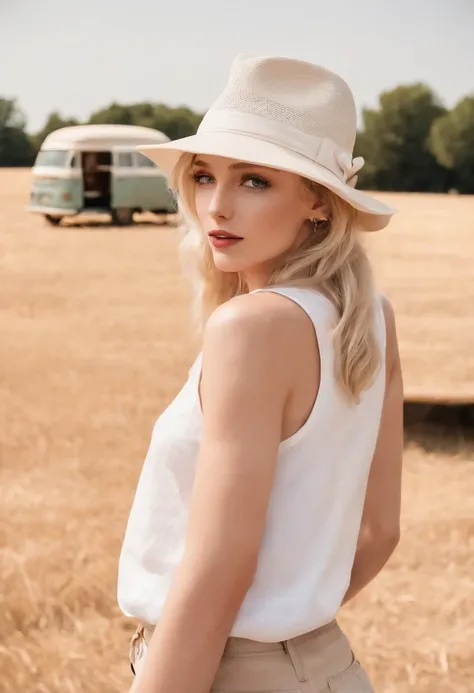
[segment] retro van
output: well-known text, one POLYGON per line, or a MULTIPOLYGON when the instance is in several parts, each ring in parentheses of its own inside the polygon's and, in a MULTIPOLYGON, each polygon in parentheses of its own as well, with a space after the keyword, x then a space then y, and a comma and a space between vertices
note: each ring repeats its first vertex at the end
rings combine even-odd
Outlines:
POLYGON ((148 211, 158 214, 173 214, 176 210, 175 201, 163 174, 155 164, 135 149, 138 145, 163 143, 170 140, 165 134, 154 129, 139 126, 91 124, 60 128, 46 137, 37 156, 32 172, 33 176, 28 211, 42 214, 50 225, 59 225, 62 219, 79 214, 109 213, 113 224, 128 225, 132 223, 134 213, 148 211))

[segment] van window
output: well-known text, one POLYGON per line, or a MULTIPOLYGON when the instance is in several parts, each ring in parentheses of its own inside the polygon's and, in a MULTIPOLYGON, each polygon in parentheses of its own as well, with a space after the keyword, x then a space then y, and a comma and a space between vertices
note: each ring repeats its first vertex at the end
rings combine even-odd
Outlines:
POLYGON ((119 167, 131 167, 134 165, 133 162, 133 157, 131 152, 119 152, 117 156, 117 163, 119 167))
POLYGON ((140 152, 136 152, 138 166, 141 167, 155 168, 156 164, 147 157, 140 152))
POLYGON ((39 152, 35 162, 35 166, 56 167, 64 168, 68 165, 69 157, 69 151, 63 150, 45 150, 39 152))

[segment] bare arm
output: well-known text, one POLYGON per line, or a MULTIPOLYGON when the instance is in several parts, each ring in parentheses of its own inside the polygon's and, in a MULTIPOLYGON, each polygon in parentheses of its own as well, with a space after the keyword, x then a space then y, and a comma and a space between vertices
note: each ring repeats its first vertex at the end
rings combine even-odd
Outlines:
POLYGON ((384 307, 387 329, 386 372, 386 391, 378 439, 374 456, 371 465, 363 514, 356 553, 349 587, 344 599, 344 604, 361 591, 383 568, 398 544, 400 532, 400 516, 403 440, 403 385, 394 314, 391 305, 386 301, 384 307))
POLYGON ((270 311, 264 315, 255 309, 255 297, 242 296, 220 307, 209 320, 204 340, 201 394, 203 410, 203 432, 194 484, 185 554, 168 594, 162 618, 152 637, 137 693, 209 693, 226 642, 246 593, 253 581, 273 480, 282 427, 282 419, 289 388, 287 371, 284 367, 288 346, 283 322, 270 311))

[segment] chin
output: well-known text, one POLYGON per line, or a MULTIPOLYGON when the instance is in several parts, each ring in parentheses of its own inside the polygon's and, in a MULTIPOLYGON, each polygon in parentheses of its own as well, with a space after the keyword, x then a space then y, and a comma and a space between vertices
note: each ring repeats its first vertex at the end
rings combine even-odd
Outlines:
POLYGON ((214 253, 213 256, 215 267, 219 270, 223 272, 227 272, 238 273, 242 272, 248 269, 248 264, 238 260, 237 258, 233 258, 220 253, 214 253))

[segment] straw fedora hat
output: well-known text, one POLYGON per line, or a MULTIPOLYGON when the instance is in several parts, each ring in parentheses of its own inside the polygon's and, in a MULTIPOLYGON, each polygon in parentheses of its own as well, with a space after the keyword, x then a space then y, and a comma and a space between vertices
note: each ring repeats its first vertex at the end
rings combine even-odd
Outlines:
POLYGON ((353 151, 357 129, 356 108, 351 90, 342 78, 327 69, 307 62, 289 58, 246 55, 242 54, 234 60, 226 87, 205 115, 195 135, 162 144, 141 145, 138 150, 155 162, 169 178, 183 152, 221 156, 292 172, 324 186, 342 198, 357 210, 360 226, 370 232, 386 227, 395 210, 355 188, 358 172, 365 162, 361 157, 353 159, 353 151))

